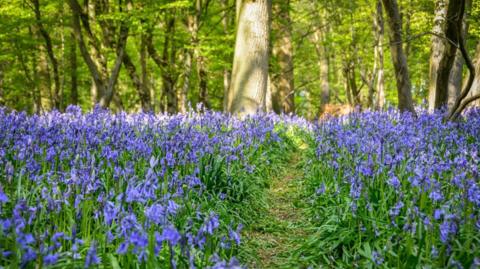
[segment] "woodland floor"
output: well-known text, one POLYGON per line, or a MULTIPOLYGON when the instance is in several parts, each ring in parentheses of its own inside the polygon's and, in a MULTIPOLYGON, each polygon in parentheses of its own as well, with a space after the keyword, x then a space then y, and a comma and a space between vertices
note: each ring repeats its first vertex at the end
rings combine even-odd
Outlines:
POLYGON ((301 197, 304 172, 303 174, 302 156, 306 148, 301 148, 292 153, 287 163, 278 172, 272 179, 270 186, 267 192, 267 206, 264 213, 264 217, 261 218, 248 229, 244 233, 243 237, 248 268, 299 268, 294 261, 293 253, 307 237, 309 228, 309 222, 306 216, 305 209, 305 201, 301 197))

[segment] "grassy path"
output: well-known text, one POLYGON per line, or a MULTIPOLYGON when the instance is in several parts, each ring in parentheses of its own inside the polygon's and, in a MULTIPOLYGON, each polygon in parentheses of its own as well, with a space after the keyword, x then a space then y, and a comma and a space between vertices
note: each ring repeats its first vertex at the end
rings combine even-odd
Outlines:
POLYGON ((292 153, 289 160, 283 168, 279 170, 272 180, 270 187, 267 193, 267 201, 268 205, 262 217, 247 230, 245 232, 243 236, 244 240, 244 249, 245 259, 249 268, 298 268, 292 260, 291 254, 307 236, 308 221, 304 209, 304 204, 301 198, 303 171, 301 164, 304 149, 299 149, 292 153))

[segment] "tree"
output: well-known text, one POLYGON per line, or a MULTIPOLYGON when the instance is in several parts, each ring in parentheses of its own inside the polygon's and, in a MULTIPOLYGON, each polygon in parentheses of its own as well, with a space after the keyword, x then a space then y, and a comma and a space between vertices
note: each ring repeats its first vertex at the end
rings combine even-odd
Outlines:
MULTIPOLYGON (((460 94, 462 85, 463 75, 463 68, 465 64, 465 61, 460 50, 457 49, 454 63, 451 70, 449 78, 448 91, 448 108, 452 107, 456 99, 460 94)), ((467 12, 465 12, 463 17, 462 28, 462 34, 464 41, 467 37, 468 31, 469 26, 467 18, 467 12)), ((470 10, 472 6, 471 0, 467 0, 465 5, 466 10, 470 10)))
POLYGON ((253 114, 260 110, 265 110, 265 98, 268 84, 269 56, 270 26, 271 0, 239 0, 238 21, 235 49, 231 85, 230 85, 227 104, 228 112, 241 115, 253 114))
POLYGON ((60 83, 59 66, 58 61, 54 53, 53 48, 51 37, 45 28, 42 22, 42 16, 41 16, 39 0, 31 0, 34 7, 34 11, 36 20, 36 24, 38 31, 44 39, 45 43, 45 47, 48 57, 49 58, 53 68, 54 86, 54 90, 52 96, 52 104, 54 108, 61 108, 61 102, 62 100, 60 83))
MULTIPOLYGON (((108 107, 114 95, 114 88, 117 81, 122 63, 129 30, 127 24, 124 20, 121 21, 119 34, 116 42, 112 42, 112 33, 104 33, 104 37, 101 41, 95 36, 91 27, 90 18, 76 0, 69 0, 69 4, 73 14, 73 27, 76 39, 82 56, 90 72, 96 91, 94 101, 99 103, 103 107, 108 107), (108 73, 108 62, 100 47, 112 47, 116 43, 116 57, 113 68, 108 73), (85 41, 84 30, 88 39, 90 45, 90 51, 85 41)), ((92 5, 94 5, 93 9, 97 12, 101 14, 108 11, 105 7, 96 1, 93 1, 92 5)), ((100 25, 104 31, 108 31, 113 25, 100 25)), ((127 8, 131 9, 131 2, 127 0, 127 8)), ((122 11, 121 6, 119 11, 122 11)))
POLYGON ((397 0, 382 0, 387 17, 390 30, 390 45, 392 61, 394 66, 397 86, 398 104, 399 110, 403 112, 408 111, 415 114, 411 91, 411 83, 408 68, 406 56, 403 50, 402 41, 402 26, 397 0))
POLYGON ((378 62, 378 70, 376 78, 376 86, 375 84, 376 92, 376 97, 375 108, 378 110, 383 110, 385 103, 385 96, 384 73, 384 56, 383 47, 384 41, 383 43, 384 37, 384 23, 382 5, 381 0, 378 0, 376 4, 376 9, 374 22, 375 34, 376 41, 375 44, 375 57, 378 62))
POLYGON ((275 31, 275 38, 273 48, 273 56, 277 61, 279 68, 279 74, 275 78, 275 90, 272 97, 272 106, 276 113, 294 113, 295 109, 294 102, 294 77, 293 54, 293 50, 290 13, 290 0, 282 1, 283 2, 275 1, 273 6, 274 19, 272 23, 272 30, 275 31))
POLYGON ((460 15, 461 1, 457 1, 437 0, 436 4, 434 26, 432 40, 432 45, 430 63, 429 101, 429 111, 431 112, 444 106, 447 105, 448 97, 448 88, 450 75, 455 59, 457 48, 454 40, 455 40, 457 20, 462 20, 462 17, 458 18, 460 15))

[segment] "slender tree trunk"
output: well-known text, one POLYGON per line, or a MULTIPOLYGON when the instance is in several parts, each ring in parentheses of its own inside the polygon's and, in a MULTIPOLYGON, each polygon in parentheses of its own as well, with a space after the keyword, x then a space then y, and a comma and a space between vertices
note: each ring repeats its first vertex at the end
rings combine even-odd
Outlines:
POLYGON ((320 83, 321 95, 321 110, 322 112, 325 106, 330 102, 330 96, 329 73, 329 64, 327 52, 325 45, 324 31, 326 31, 325 26, 321 27, 323 28, 317 27, 317 28, 313 36, 315 45, 316 53, 318 58, 319 72, 320 83))
POLYGON ((178 103, 179 101, 178 109, 179 107, 179 112, 184 113, 188 112, 187 111, 187 98, 188 92, 190 88, 190 78, 192 70, 192 56, 190 51, 186 49, 183 51, 184 64, 183 83, 182 88, 179 94, 178 103))
POLYGON ((4 106, 5 104, 4 87, 4 77, 5 73, 4 71, 6 63, 0 61, 0 106, 4 106))
POLYGON ((411 91, 411 84, 406 57, 403 50, 402 41, 402 26, 398 7, 397 0, 382 0, 385 9, 390 30, 390 44, 392 60, 394 66, 396 78, 398 97, 398 107, 401 112, 408 111, 412 113, 415 113, 411 91))
POLYGON ((384 53, 383 49, 384 41, 384 23, 382 5, 381 0, 378 0, 376 6, 376 15, 375 24, 376 32, 375 30, 376 42, 375 52, 378 62, 378 71, 376 79, 376 93, 377 91, 376 100, 376 106, 375 104, 377 110, 383 110, 385 103, 385 97, 384 74, 384 53))
POLYGON ((253 114, 260 110, 265 110, 265 99, 268 83, 269 57, 270 26, 271 8, 271 0, 237 0, 242 2, 240 6, 232 76, 232 80, 228 96, 228 111, 241 116, 248 114, 253 114))
MULTIPOLYGON (((120 24, 120 29, 117 42, 111 42, 111 40, 105 40, 101 43, 96 36, 94 36, 90 26, 89 16, 83 10, 77 0, 70 0, 68 2, 73 14, 73 27, 75 36, 82 56, 90 72, 94 84, 92 88, 94 100, 99 103, 101 107, 108 107, 114 96, 114 91, 118 78, 122 64, 128 35, 128 29, 127 22, 123 21, 120 24), (115 43, 116 47, 116 58, 110 72, 107 71, 107 62, 103 54, 100 50, 101 46, 115 43), (86 45, 82 29, 82 25, 85 30, 88 40, 89 47, 86 45)), ((127 10, 131 10, 132 6, 131 0, 126 1, 127 10)), ((96 10, 96 8, 90 6, 89 8, 96 10)), ((108 38, 111 39, 110 35, 108 38)), ((94 4, 99 4, 95 2, 94 4)))
MULTIPOLYGON (((475 72, 475 76, 470 92, 469 97, 475 96, 480 94, 480 42, 478 42, 476 47, 476 51, 474 60, 475 72)), ((471 103, 472 106, 480 106, 480 100, 476 100, 471 103)))
MULTIPOLYGON (((462 88, 463 72, 463 68, 465 64, 465 61, 460 50, 457 50, 454 63, 449 77, 448 92, 448 106, 449 110, 453 105, 455 101, 460 94, 462 88)), ((462 36, 465 41, 467 36, 469 27, 468 23, 467 16, 468 15, 467 10, 471 10, 472 4, 471 0, 466 0, 466 4, 465 8, 466 8, 463 18, 462 27, 462 36)))
POLYGON ((37 0, 32 0, 34 7, 36 22, 37 27, 39 32, 43 38, 45 42, 45 47, 47 55, 52 65, 53 69, 54 89, 52 95, 52 104, 51 104, 53 108, 60 108, 61 98, 60 94, 61 90, 60 83, 60 78, 58 65, 58 61, 54 54, 53 47, 50 35, 44 27, 42 21, 40 10, 39 1, 37 0))
POLYGON ((127 52, 123 53, 123 63, 132 82, 138 94, 143 112, 148 112, 152 111, 151 102, 150 92, 148 88, 144 83, 144 81, 141 76, 139 76, 135 65, 127 52))
POLYGON ((51 91, 51 80, 50 73, 47 56, 44 48, 41 45, 39 48, 38 61, 38 65, 33 67, 37 69, 38 77, 38 85, 41 98, 41 108, 46 110, 50 110, 54 108, 53 104, 54 100, 51 91))
POLYGON ((167 27, 165 35, 164 46, 162 57, 162 61, 168 64, 168 69, 166 70, 164 69, 162 73, 163 85, 163 91, 166 97, 167 104, 167 112, 173 114, 178 112, 177 103, 177 95, 175 85, 176 84, 173 72, 175 67, 175 46, 174 42, 175 28, 175 17, 171 17, 167 19, 167 27))
POLYGON ((70 73, 71 83, 70 100, 71 104, 76 105, 78 105, 79 100, 78 91, 78 87, 77 66, 77 46, 74 38, 74 34, 72 32, 72 38, 70 44, 70 73))
MULTIPOLYGON (((231 74, 230 69, 224 66, 223 75, 223 111, 227 111, 227 100, 228 92, 230 84, 231 74)), ((227 35, 229 34, 229 13, 228 8, 229 0, 221 0, 222 9, 224 10, 223 13, 222 23, 223 29, 224 34, 227 35)))
POLYGON ((290 6, 290 0, 288 0, 281 3, 277 1, 273 6, 273 11, 276 19, 272 21, 272 28, 276 33, 276 40, 274 41, 273 54, 276 59, 277 59, 280 70, 280 74, 276 78, 275 82, 277 90, 275 94, 279 95, 272 99, 279 103, 274 105, 273 107, 278 109, 274 112, 281 113, 294 113, 295 108, 294 103, 294 77, 293 54, 293 48, 291 28, 291 21, 289 12, 290 6))
POLYGON ((205 58, 201 51, 201 41, 199 38, 199 32, 200 20, 203 12, 202 1, 200 0, 195 0, 194 10, 192 14, 188 16, 188 27, 191 37, 191 42, 193 46, 192 53, 193 57, 195 61, 196 73, 198 78, 199 100, 206 108, 210 107, 208 99, 208 82, 205 58))
POLYGON ((432 38, 432 51, 430 61, 429 105, 429 111, 431 112, 448 104, 448 84, 450 75, 454 62, 457 49, 455 44, 451 44, 449 40, 457 40, 456 35, 457 35, 456 31, 457 21, 464 18, 458 18, 460 13, 461 1, 455 1, 437 0, 435 22, 433 31, 435 34, 432 38))

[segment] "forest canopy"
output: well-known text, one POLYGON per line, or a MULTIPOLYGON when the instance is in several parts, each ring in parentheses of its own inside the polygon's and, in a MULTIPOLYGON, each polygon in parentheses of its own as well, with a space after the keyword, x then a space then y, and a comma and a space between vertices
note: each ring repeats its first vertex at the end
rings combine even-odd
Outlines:
MULTIPOLYGON (((228 110, 228 92, 234 85, 236 74, 232 75, 236 43, 247 29, 242 28, 242 24, 256 14, 244 12, 250 1, 232 1, 188 0, 174 1, 130 0, 126 1, 84 0, 1 0, 0 8, 0 103, 11 108, 33 112, 48 111, 54 109, 63 110, 71 103, 90 110, 96 103, 114 110, 168 112, 183 112, 201 102, 205 107, 217 110, 228 110)), ((431 109, 453 104, 468 76, 467 67, 458 46, 449 42, 447 17, 456 15, 446 0, 352 1, 337 1, 273 0, 264 2, 268 9, 264 20, 268 27, 258 40, 264 38, 267 46, 263 68, 267 68, 268 77, 262 85, 268 85, 265 101, 265 109, 288 113, 292 112, 310 118, 318 117, 330 104, 356 106, 364 108, 384 108, 398 105, 396 65, 391 52, 402 48, 410 81, 403 90, 411 91, 413 105, 430 104, 431 109), (389 7, 396 7, 398 14, 398 41, 389 23, 389 7)), ((462 26, 462 34, 466 48, 478 70, 480 52, 480 2, 468 0, 451 2, 465 2, 462 26)), ((478 92, 479 85, 477 77, 471 92, 478 92)), ((254 72, 245 75, 257 82, 254 72)), ((255 43, 245 35, 246 45, 255 43)), ((247 58, 240 56, 241 62, 248 62, 247 58)), ((251 84, 238 86, 251 89, 251 84)))

